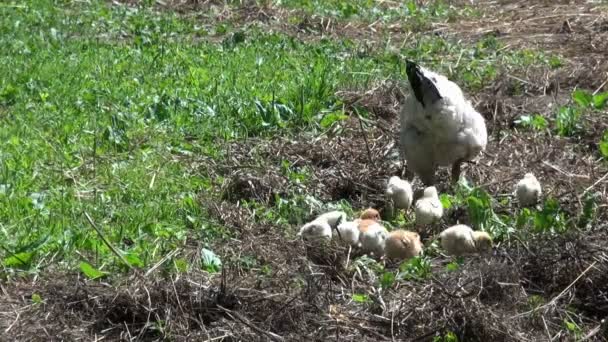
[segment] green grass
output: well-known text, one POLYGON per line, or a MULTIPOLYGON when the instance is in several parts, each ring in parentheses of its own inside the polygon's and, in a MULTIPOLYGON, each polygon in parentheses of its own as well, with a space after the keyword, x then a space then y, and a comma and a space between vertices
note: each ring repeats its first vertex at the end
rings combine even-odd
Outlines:
MULTIPOLYGON (((18 269, 35 272, 56 264, 72 269, 85 269, 92 275, 126 269, 87 222, 83 213, 88 212, 111 244, 120 249, 131 264, 146 269, 192 237, 203 246, 232 235, 230 231, 207 218, 197 202, 197 194, 217 187, 222 181, 191 167, 186 160, 222 159, 224 142, 256 136, 265 138, 301 131, 317 132, 343 113, 341 100, 334 95, 339 89, 368 89, 380 79, 404 79, 402 56, 424 61, 425 65, 449 74, 469 89, 479 89, 496 78, 501 68, 512 68, 553 61, 530 51, 507 52, 491 37, 471 46, 435 36, 411 38, 401 50, 362 50, 361 45, 346 39, 307 43, 281 33, 267 33, 254 29, 217 35, 226 29, 219 24, 215 31, 201 29, 194 20, 169 12, 157 12, 154 7, 132 8, 108 5, 106 1, 83 2, 34 0, 0 3, 0 75, 1 164, 0 177, 0 254, 6 274, 18 269), (454 69, 447 68, 460 60, 454 69)), ((285 225, 296 223, 294 210, 305 198, 305 194, 294 194, 261 211, 266 218, 285 225)), ((306 173, 283 165, 289 180, 306 182, 306 173)), ((368 6, 359 1, 354 6, 368 6)))
POLYGON ((317 0, 275 0, 274 4, 290 8, 300 9, 310 14, 314 14, 336 18, 342 20, 359 20, 365 22, 394 22, 398 21, 406 27, 418 30, 430 27, 430 21, 448 21, 469 16, 476 16, 480 14, 478 11, 471 7, 461 7, 457 8, 447 4, 443 1, 432 1, 421 7, 416 4, 416 1, 411 0, 398 2, 381 2, 369 0, 344 1, 336 0, 323 1, 317 0))

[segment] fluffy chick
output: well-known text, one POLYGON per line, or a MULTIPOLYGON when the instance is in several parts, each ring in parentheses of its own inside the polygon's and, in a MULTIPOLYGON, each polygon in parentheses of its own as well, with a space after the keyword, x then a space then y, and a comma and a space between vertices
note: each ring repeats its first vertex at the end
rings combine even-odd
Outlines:
POLYGON ((485 150, 487 143, 487 131, 484 119, 464 96, 459 86, 444 76, 426 69, 408 60, 406 66, 406 71, 412 92, 402 107, 400 115, 401 126, 400 131, 400 148, 407 162, 407 168, 417 174, 425 185, 433 185, 435 181, 435 174, 438 166, 452 166, 452 181, 457 182, 460 175, 460 167, 463 162, 473 160, 481 151, 485 150))
POLYGON ((433 186, 424 189, 422 197, 416 201, 415 208, 415 219, 417 225, 426 225, 431 224, 437 221, 442 218, 443 212, 443 207, 441 202, 438 196, 437 189, 433 186))
POLYGON ((536 204, 539 200, 541 195, 541 185, 535 176, 531 173, 526 173, 523 179, 520 180, 516 185, 515 193, 518 201, 519 205, 523 207, 532 205, 536 204))
POLYGON ((333 235, 335 239, 339 239, 345 244, 352 246, 359 246, 359 239, 360 235, 359 224, 357 221, 347 221, 340 223, 337 227, 338 233, 333 235))
POLYGON ((446 229, 440 234, 441 244, 442 248, 450 255, 458 256, 476 253, 487 253, 491 251, 492 247, 492 239, 487 232, 479 231, 474 231, 468 226, 460 224, 446 229))
POLYGON ((369 220, 380 221, 380 214, 376 209, 372 208, 368 208, 363 211, 362 212, 360 215, 360 219, 363 220, 367 219, 369 220))
POLYGON ((301 227, 297 236, 301 236, 304 240, 312 242, 326 240, 330 240, 332 237, 332 228, 329 223, 325 220, 321 219, 322 220, 316 219, 311 222, 307 223, 301 227))
POLYGON ((389 259, 403 260, 415 257, 421 254, 422 250, 422 243, 418 233, 399 229, 392 231, 389 233, 385 243, 385 254, 389 259))
POLYGON ((407 181, 402 179, 397 176, 394 176, 389 179, 385 193, 388 199, 393 203, 395 208, 407 210, 411 206, 413 198, 413 192, 411 184, 407 181))
POLYGON ((363 251, 371 254, 376 257, 380 257, 384 255, 385 243, 386 239, 388 236, 388 230, 375 220, 367 219, 358 220, 358 225, 360 233, 359 239, 363 251))

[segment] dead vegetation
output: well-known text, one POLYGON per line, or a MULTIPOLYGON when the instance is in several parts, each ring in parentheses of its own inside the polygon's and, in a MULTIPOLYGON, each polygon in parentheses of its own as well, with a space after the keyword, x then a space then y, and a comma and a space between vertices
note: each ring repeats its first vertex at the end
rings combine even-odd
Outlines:
MULTIPOLYGON (((297 245, 290 250, 256 250, 257 255, 273 257, 274 272, 265 276, 254 270, 243 270, 233 265, 216 277, 194 273, 178 276, 146 276, 134 274, 115 285, 87 281, 76 275, 40 279, 32 283, 25 281, 2 291, 2 328, 5 336, 17 340, 47 340, 51 338, 70 340, 88 340, 99 335, 111 340, 161 340, 168 336, 175 340, 205 339, 230 340, 386 340, 427 341, 439 334, 452 332, 462 341, 486 341, 491 338, 502 341, 532 341, 551 340, 570 340, 563 328, 564 320, 575 322, 590 341, 604 341, 608 327, 602 320, 608 313, 608 290, 606 286, 608 248, 605 228, 587 235, 568 236, 534 241, 520 248, 499 249, 489 258, 470 258, 456 271, 446 271, 444 257, 432 260, 433 275, 427 280, 402 281, 387 289, 376 288, 374 275, 359 266, 343 267, 344 259, 332 260, 335 264, 325 266, 312 264, 297 245), (371 293, 368 303, 356 303, 349 298, 351 293, 371 293), (32 304, 30 298, 36 293, 43 299, 42 303, 32 304)), ((243 246, 243 252, 248 253, 249 246, 243 246)))
MULTIPOLYGON (((608 127, 607 113, 592 120, 579 140, 560 138, 549 133, 520 130, 513 123, 521 114, 537 112, 548 116, 556 106, 565 102, 573 88, 601 89, 607 79, 607 14, 595 5, 579 1, 566 5, 543 2, 501 2, 480 3, 484 16, 477 20, 435 24, 430 32, 443 32, 473 41, 491 31, 512 49, 524 47, 556 52, 563 56, 567 66, 556 70, 529 69, 516 75, 507 74, 472 96, 488 123, 490 143, 478 166, 466 168, 466 176, 495 196, 502 196, 522 173, 532 171, 543 182, 544 192, 574 215, 582 211, 582 194, 593 190, 602 196, 596 227, 584 233, 576 231, 563 236, 534 237, 501 245, 490 258, 470 258, 454 272, 446 270, 447 257, 431 259, 432 275, 425 279, 401 281, 386 289, 379 288, 377 276, 347 257, 345 250, 333 249, 323 258, 294 240, 296 221, 287 226, 257 217, 255 211, 242 205, 243 200, 254 200, 273 207, 277 198, 293 194, 306 194, 323 201, 347 200, 356 208, 383 207, 383 180, 402 171, 394 155, 401 87, 389 81, 367 91, 345 90, 337 94, 349 108, 350 117, 321 136, 302 134, 270 140, 253 140, 226 145, 226 162, 218 166, 204 159, 188 160, 201 171, 227 180, 214 192, 200 193, 200 204, 215 221, 230 230, 234 237, 213 247, 226 263, 221 276, 197 272, 167 275, 161 267, 149 276, 135 272, 113 284, 86 280, 76 274, 58 275, 51 273, 35 278, 2 285, 0 299, 0 326, 3 338, 15 340, 157 340, 278 341, 301 340, 430 341, 451 331, 462 341, 562 341, 575 340, 564 324, 571 322, 580 330, 578 338, 589 341, 608 341, 608 274, 607 197, 606 164, 598 162, 596 140, 608 127), (287 160, 291 168, 306 171, 310 178, 304 183, 292 183, 280 165, 287 160), (364 304, 352 300, 352 293, 371 294, 364 304), (358 118, 356 108, 369 110, 370 118, 358 118), (523 84, 524 91, 514 96, 512 88, 523 84), (243 265, 244 258, 254 258, 254 265, 243 265), (31 300, 36 293, 42 300, 39 304, 31 300)), ((248 5, 229 12, 217 11, 224 20, 270 26, 298 36, 345 36, 355 39, 381 41, 384 31, 407 36, 396 27, 356 26, 307 15, 299 24, 287 24, 285 10, 248 5)), ((208 6, 224 7, 222 3, 203 1, 165 1, 161 4, 187 13, 208 6)), ((461 212, 447 217, 450 224, 467 219, 461 212)))

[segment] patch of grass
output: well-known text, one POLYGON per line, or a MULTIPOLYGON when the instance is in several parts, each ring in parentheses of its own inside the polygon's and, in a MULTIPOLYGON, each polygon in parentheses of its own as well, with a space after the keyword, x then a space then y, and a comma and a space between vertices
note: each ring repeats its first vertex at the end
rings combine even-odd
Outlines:
MULTIPOLYGON (((193 38, 201 36, 194 22, 169 12, 157 13, 153 9, 110 6, 105 2, 79 3, 43 1, 0 7, 0 15, 5 19, 0 24, 0 42, 5 48, 0 53, 0 105, 6 113, 0 138, 4 143, 0 181, 0 235, 6 250, 3 254, 6 270, 19 267, 39 269, 62 260, 76 269, 82 259, 98 269, 121 268, 112 254, 84 219, 83 212, 88 211, 100 227, 106 238, 138 266, 148 267, 192 236, 202 243, 229 236, 230 232, 208 220, 195 201, 197 192, 209 190, 215 183, 204 173, 192 172, 182 160, 200 156, 222 159, 221 145, 224 141, 246 137, 282 134, 297 129, 315 129, 328 113, 341 113, 341 102, 333 95, 338 88, 365 87, 373 80, 400 69, 393 61, 357 56, 355 44, 325 41, 313 44, 304 43, 287 36, 251 31, 231 35, 221 44, 193 38), (15 255, 29 255, 27 262, 18 263, 11 258, 15 255)), ((284 165, 285 174, 292 182, 307 182, 307 170, 284 165)), ((292 217, 295 203, 278 200, 279 217, 292 217)))
POLYGON ((401 24, 419 30, 423 30, 429 27, 431 21, 441 20, 445 21, 463 17, 479 15, 478 11, 471 7, 457 7, 450 5, 443 1, 431 1, 422 6, 418 6, 416 1, 411 0, 400 2, 380 2, 368 0, 345 1, 333 0, 326 1, 312 0, 275 0, 275 5, 293 8, 301 9, 311 14, 333 17, 343 20, 350 19, 355 19, 368 22, 374 21, 391 22, 399 20, 401 24))
MULTIPOLYGON (((483 87, 498 75, 499 68, 542 62, 542 55, 505 51, 492 36, 473 46, 436 36, 413 36, 400 51, 374 50, 348 39, 305 42, 283 34, 266 33, 255 29, 231 32, 229 27, 219 23, 213 30, 201 28, 194 19, 169 12, 156 12, 153 7, 114 6, 105 1, 76 2, 41 0, 25 3, 13 1, 0 7, 0 43, 4 48, 0 52, 0 118, 3 122, 0 179, 0 234, 3 268, 8 275, 23 269, 35 272, 57 262, 78 271, 82 261, 101 272, 126 270, 84 218, 84 211, 91 214, 106 239, 135 267, 148 268, 191 238, 204 246, 232 236, 233 232, 209 219, 196 201, 197 194, 215 189, 222 179, 212 179, 207 171, 189 167, 192 161, 224 159, 223 143, 249 137, 270 137, 305 130, 313 133, 330 128, 346 118, 341 100, 334 95, 340 89, 369 89, 377 80, 406 78, 402 57, 416 59, 472 89, 483 87)), ((242 204, 255 209, 256 219, 283 225, 301 224, 312 211, 322 210, 308 194, 296 191, 275 199, 271 208, 251 201, 242 204)), ((402 15, 423 18, 449 16, 452 10, 438 2, 423 9, 408 1, 396 10, 402 15)), ((310 171, 283 162, 282 173, 293 185, 310 182, 310 171)), ((363 16, 373 15, 375 3, 355 2, 363 16)), ((168 267, 180 272, 187 270, 183 259, 175 259, 168 267)), ((350 212, 348 205, 337 205, 350 212)))

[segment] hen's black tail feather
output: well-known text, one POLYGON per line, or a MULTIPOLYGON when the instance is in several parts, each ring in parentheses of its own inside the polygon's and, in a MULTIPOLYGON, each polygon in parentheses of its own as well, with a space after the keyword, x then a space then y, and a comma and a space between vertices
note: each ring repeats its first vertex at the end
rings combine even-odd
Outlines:
POLYGON ((436 86, 433 81, 427 78, 423 73, 420 67, 414 61, 406 60, 406 73, 408 77, 409 82, 411 86, 417 101, 421 103, 424 108, 426 104, 429 104, 441 98, 441 96, 436 86), (425 97, 427 102, 425 104, 425 97))

